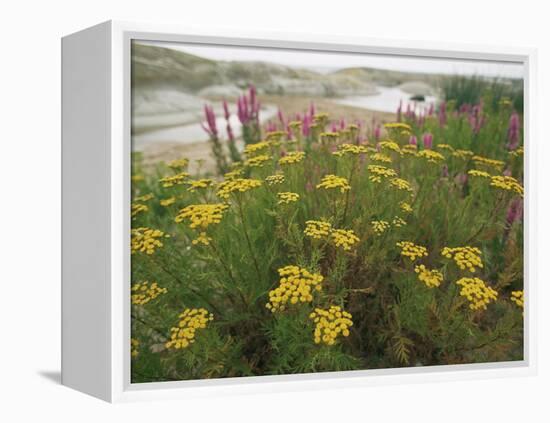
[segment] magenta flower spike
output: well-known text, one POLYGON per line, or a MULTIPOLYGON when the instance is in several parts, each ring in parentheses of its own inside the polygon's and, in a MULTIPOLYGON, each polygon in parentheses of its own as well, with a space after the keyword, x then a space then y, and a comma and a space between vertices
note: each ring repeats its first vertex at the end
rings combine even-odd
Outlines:
POLYGON ((510 204, 507 213, 506 220, 509 227, 515 222, 521 220, 523 216, 523 202, 521 198, 515 198, 510 204))
POLYGON ((508 131, 508 144, 507 146, 509 150, 515 150, 519 145, 520 126, 520 122, 519 115, 514 111, 510 117, 508 131))
POLYGON ((309 114, 310 118, 314 118, 313 117, 316 113, 316 109, 314 104, 312 101, 310 104, 309 114))
POLYGON ((434 103, 431 103, 429 107, 428 114, 428 116, 432 116, 434 113, 435 106, 434 103))
POLYGON ((426 149, 432 149, 433 143, 433 135, 430 133, 425 133, 423 136, 423 147, 426 149))
POLYGON ((381 135, 381 126, 379 125, 377 125, 374 130, 374 135, 375 141, 378 141, 380 139, 381 135))
POLYGON ((305 114, 302 121, 302 134, 305 136, 309 136, 310 132, 311 122, 312 124, 312 119, 311 115, 307 114, 305 114))
POLYGON ((418 144, 417 137, 415 135, 411 135, 409 138, 409 143, 410 145, 414 145, 417 146, 418 144))
POLYGON ((204 107, 204 111, 206 120, 206 124, 205 126, 202 122, 201 124, 202 128, 211 136, 217 136, 218 134, 217 128, 216 125, 216 118, 212 107, 205 104, 204 107))

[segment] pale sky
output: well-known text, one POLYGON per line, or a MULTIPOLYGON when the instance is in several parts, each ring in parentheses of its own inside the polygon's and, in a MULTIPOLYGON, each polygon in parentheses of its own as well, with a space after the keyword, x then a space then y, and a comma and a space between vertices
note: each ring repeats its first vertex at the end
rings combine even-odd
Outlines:
POLYGON ((478 61, 469 61, 442 59, 416 58, 365 54, 347 54, 327 52, 315 52, 295 50, 287 50, 270 48, 263 49, 259 48, 199 45, 193 45, 181 43, 152 42, 139 40, 140 44, 156 45, 181 51, 210 59, 221 61, 260 61, 274 63, 292 67, 306 68, 319 72, 327 72, 350 67, 367 67, 408 72, 478 75, 494 77, 524 78, 524 68, 521 63, 478 61))

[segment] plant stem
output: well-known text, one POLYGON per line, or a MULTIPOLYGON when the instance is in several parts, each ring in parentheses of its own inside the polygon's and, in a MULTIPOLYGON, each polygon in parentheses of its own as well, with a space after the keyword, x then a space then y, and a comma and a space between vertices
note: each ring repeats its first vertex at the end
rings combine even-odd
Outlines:
POLYGON ((241 219, 241 223, 243 227, 243 232, 250 252, 259 280, 262 280, 261 275, 259 267, 253 248, 248 232, 243 210, 241 199, 238 193, 236 196, 239 213, 241 219))

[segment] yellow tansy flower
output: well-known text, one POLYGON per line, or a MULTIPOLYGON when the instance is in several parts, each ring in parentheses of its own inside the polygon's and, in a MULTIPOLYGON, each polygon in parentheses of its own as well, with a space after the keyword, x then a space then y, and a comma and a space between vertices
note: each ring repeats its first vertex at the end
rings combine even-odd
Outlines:
POLYGON ((327 190, 332 189, 339 189, 341 193, 351 189, 348 180, 345 178, 330 174, 323 177, 321 182, 316 186, 317 190, 322 188, 327 190))
POLYGON ((470 303, 469 307, 471 310, 486 309, 488 304, 493 301, 496 301, 498 295, 497 291, 486 285, 484 281, 476 277, 472 278, 462 278, 456 282, 460 287, 461 285, 460 295, 466 298, 470 303))
POLYGON ((179 316, 179 321, 177 326, 171 328, 170 340, 165 345, 167 349, 183 349, 188 347, 195 342, 196 332, 206 328, 208 323, 213 320, 213 315, 203 308, 197 309, 185 309, 179 316))
POLYGON ((335 345, 338 336, 347 337, 350 335, 350 328, 353 324, 352 315, 338 306, 330 306, 329 309, 316 308, 308 317, 315 323, 314 336, 314 342, 317 344, 322 343, 329 346, 335 345))
POLYGON ((313 299, 313 292, 321 290, 321 284, 323 280, 323 276, 319 274, 310 272, 306 269, 294 265, 290 265, 277 269, 280 277, 279 286, 269 292, 269 301, 265 306, 273 312, 282 311, 286 308, 288 303, 293 304, 311 302, 313 299))

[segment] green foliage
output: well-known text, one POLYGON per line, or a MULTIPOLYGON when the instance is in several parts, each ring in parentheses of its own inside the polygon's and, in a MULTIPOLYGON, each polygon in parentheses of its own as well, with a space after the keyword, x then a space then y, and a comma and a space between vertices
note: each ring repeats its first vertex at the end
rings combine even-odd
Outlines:
POLYGON ((493 110, 497 110, 500 102, 505 99, 510 100, 516 110, 523 111, 523 80, 519 79, 508 80, 508 79, 491 78, 483 77, 478 75, 468 76, 454 75, 456 76, 441 78, 440 85, 445 101, 453 100, 458 108, 464 104, 469 104, 471 105, 479 103, 482 99, 486 99, 486 105, 491 107, 493 110))
POLYGON ((208 187, 191 189, 190 182, 209 175, 193 175, 168 188, 158 180, 182 171, 161 163, 152 171, 143 170, 140 155, 134 155, 132 166, 132 197, 135 210, 131 228, 155 228, 166 234, 150 255, 136 249, 131 259, 132 283, 147 281, 167 289, 143 305, 132 305, 132 338, 137 341, 137 352, 132 361, 132 382, 244 376, 517 360, 523 357, 523 310, 510 300, 511 292, 523 290, 523 229, 520 217, 510 218, 510 204, 522 199, 523 168, 520 149, 510 153, 505 147, 511 104, 483 109, 484 122, 479 131, 473 131, 466 115, 449 112, 445 126, 432 117, 420 124, 412 120, 387 129, 386 137, 395 143, 378 148, 392 163, 377 162, 375 145, 358 145, 345 129, 328 140, 319 136, 324 127, 306 137, 288 140, 284 134, 270 142, 262 153, 270 157, 260 166, 239 165, 240 175, 218 176, 208 187), (270 311, 271 292, 286 282, 279 270, 289 265, 322 277, 321 288, 286 301, 284 309, 270 311), (179 350, 167 345, 174 327, 178 328, 181 312, 200 308, 213 314, 213 320, 193 330, 193 342, 179 350), (476 309, 456 281, 476 277, 499 294, 476 309), (444 247, 478 247, 483 266, 475 266, 473 273, 441 252, 444 247), (314 313, 333 306, 352 314, 353 325, 321 326, 314 313), (220 204, 219 217, 177 218, 189 205, 220 204), (410 134, 420 139, 428 131, 435 136, 432 152, 407 147, 410 134), (404 240, 426 248, 427 254, 410 260, 396 244, 404 240), (378 176, 372 169, 372 165, 384 165, 406 182, 395 186, 394 176, 378 176), (324 222, 329 229, 315 237, 305 232, 309 221, 324 222), (280 164, 279 159, 290 152, 305 150, 305 157, 293 164, 280 164), (324 176, 332 174, 346 179, 345 185, 319 186, 324 176), (495 186, 495 178, 507 170, 516 185, 495 186), (298 193, 298 200, 280 203, 279 192, 298 193), (232 180, 237 188, 223 196, 218 185, 232 180), (334 151, 344 151, 343 143, 355 144, 357 151, 334 155, 334 151), (282 174, 281 183, 267 183, 266 176, 282 174), (432 277, 436 283, 431 287, 419 277, 432 277), (485 177, 467 173, 472 170, 487 172, 485 177), (388 223, 377 231, 372 221, 388 223), (251 179, 261 183, 249 185, 251 179), (160 203, 173 198, 173 203, 160 203))

